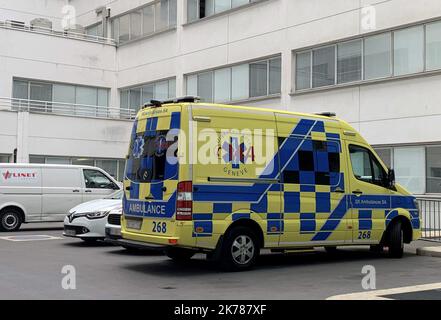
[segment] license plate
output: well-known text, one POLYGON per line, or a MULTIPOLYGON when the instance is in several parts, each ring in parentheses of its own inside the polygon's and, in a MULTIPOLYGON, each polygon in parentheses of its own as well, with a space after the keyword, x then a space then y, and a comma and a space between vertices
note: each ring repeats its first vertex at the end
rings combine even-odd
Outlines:
POLYGON ((140 230, 142 225, 142 220, 127 219, 127 221, 126 225, 128 229, 140 230))
POLYGON ((110 228, 109 230, 109 234, 115 236, 121 236, 121 230, 119 229, 110 228))
POLYGON ((68 230, 65 230, 65 234, 68 236, 76 236, 76 234, 75 230, 70 229, 66 229, 68 230))

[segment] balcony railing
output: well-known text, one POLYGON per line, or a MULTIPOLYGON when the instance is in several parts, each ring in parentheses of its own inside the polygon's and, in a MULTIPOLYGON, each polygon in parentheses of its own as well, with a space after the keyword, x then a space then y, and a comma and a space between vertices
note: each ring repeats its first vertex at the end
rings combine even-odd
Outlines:
POLYGON ((417 199, 420 207, 421 212, 422 224, 422 235, 423 239, 433 241, 441 242, 441 199, 426 197, 422 197, 417 199))
POLYGON ((116 41, 111 38, 107 38, 99 36, 84 34, 86 33, 80 33, 70 30, 65 30, 61 31, 43 27, 39 26, 30 26, 23 24, 12 23, 8 23, 8 21, 0 21, 0 28, 23 31, 41 34, 49 35, 66 38, 72 39, 83 40, 91 42, 95 42, 103 44, 107 44, 111 45, 116 46, 116 41))
POLYGON ((133 120, 136 116, 136 111, 132 109, 115 108, 111 107, 88 105, 63 103, 57 102, 21 99, 7 98, 0 97, 0 110, 21 111, 21 112, 40 113, 55 114, 80 117, 100 118, 109 119, 116 119, 133 120))

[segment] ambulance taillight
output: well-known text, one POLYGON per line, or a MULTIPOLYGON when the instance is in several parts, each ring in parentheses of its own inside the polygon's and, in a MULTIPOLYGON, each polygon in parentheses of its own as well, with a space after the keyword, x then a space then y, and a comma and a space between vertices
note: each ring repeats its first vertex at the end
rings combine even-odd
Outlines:
POLYGON ((192 219, 192 182, 190 181, 183 182, 179 182, 177 188, 176 214, 176 220, 185 221, 191 221, 192 219))

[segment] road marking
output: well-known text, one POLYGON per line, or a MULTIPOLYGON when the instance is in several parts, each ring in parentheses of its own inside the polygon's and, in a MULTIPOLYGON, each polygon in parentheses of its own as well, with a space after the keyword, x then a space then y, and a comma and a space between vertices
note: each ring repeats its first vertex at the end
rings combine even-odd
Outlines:
POLYGON ((38 241, 55 240, 59 240, 64 238, 45 235, 25 235, 23 236, 10 236, 0 237, 1 240, 11 241, 14 242, 23 242, 38 241))
POLYGON ((432 284, 420 285, 390 289, 369 291, 332 296, 325 300, 393 300, 384 296, 388 296, 409 293, 414 293, 423 291, 427 291, 441 289, 441 283, 434 283, 432 284))

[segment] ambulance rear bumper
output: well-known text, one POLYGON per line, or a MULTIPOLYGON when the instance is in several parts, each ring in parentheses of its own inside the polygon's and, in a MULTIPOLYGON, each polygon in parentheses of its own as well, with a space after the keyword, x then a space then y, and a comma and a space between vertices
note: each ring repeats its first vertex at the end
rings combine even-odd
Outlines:
POLYGON ((139 241, 123 239, 119 239, 117 240, 112 240, 112 243, 118 245, 125 247, 135 248, 140 249, 146 249, 158 251, 163 251, 168 247, 170 247, 168 245, 156 244, 148 243, 139 241))

